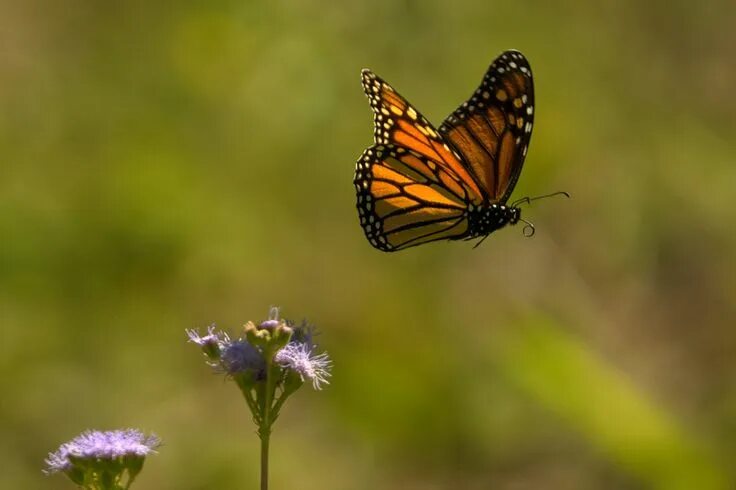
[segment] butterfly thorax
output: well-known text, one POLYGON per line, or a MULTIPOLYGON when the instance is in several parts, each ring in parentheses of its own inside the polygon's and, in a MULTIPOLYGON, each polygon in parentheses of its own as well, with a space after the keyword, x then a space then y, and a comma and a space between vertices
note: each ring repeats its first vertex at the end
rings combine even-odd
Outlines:
POLYGON ((477 206, 471 205, 468 209, 468 229, 467 238, 473 238, 485 236, 509 224, 515 224, 520 220, 521 211, 519 208, 496 204, 491 204, 487 206, 477 206))

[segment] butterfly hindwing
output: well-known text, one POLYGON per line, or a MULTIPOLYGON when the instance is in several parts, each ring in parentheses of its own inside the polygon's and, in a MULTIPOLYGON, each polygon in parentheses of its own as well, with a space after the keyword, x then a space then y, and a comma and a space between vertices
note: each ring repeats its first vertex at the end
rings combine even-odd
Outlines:
POLYGON ((440 126, 439 133, 461 156, 461 160, 489 197, 491 203, 505 203, 518 180, 529 145, 534 119, 534 97, 532 73, 528 61, 520 52, 511 50, 503 53, 491 64, 480 85, 473 95, 446 119, 440 126))
POLYGON ((402 147, 391 145, 374 145, 365 151, 358 162, 354 181, 357 193, 357 205, 361 224, 370 243, 377 248, 386 251, 393 251, 437 240, 463 237, 467 231, 466 201, 468 192, 460 183, 456 177, 449 174, 446 169, 420 154, 402 147))

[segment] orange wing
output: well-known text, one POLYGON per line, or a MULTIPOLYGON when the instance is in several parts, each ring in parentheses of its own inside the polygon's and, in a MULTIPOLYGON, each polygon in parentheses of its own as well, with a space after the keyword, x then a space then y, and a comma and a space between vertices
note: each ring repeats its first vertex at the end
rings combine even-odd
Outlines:
POLYGON ((366 150, 357 163, 355 181, 360 222, 370 243, 380 250, 393 251, 436 240, 461 238, 467 234, 468 227, 467 214, 467 191, 454 175, 417 152, 393 145, 377 145, 366 150))
POLYGON ((481 205, 487 198, 471 173, 460 161, 460 157, 445 143, 430 123, 388 84, 367 70, 362 70, 363 85, 374 113, 374 133, 375 145, 366 150, 358 161, 354 182, 356 187, 360 220, 367 237, 373 246, 385 251, 393 251, 436 240, 463 238, 468 231, 467 210, 469 205, 481 205))
POLYGON ((491 203, 506 203, 519 177, 528 148, 532 131, 534 112, 534 98, 532 74, 528 61, 520 52, 511 50, 503 53, 493 62, 475 93, 444 121, 439 130, 440 136, 462 156, 461 160, 489 198, 491 203))

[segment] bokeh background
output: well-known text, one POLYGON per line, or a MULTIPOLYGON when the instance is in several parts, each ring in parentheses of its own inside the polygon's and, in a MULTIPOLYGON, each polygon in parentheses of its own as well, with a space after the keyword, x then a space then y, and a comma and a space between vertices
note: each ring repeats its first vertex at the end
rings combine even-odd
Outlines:
POLYGON ((736 489, 736 77, 736 5, 732 2, 571 2, 371 1, 59 2, 33 0, 0 4, 0 431, 0 488, 72 488, 62 477, 41 475, 45 454, 86 428, 136 427, 157 432, 166 442, 135 484, 138 489, 255 488, 258 442, 237 388, 211 373, 183 330, 215 323, 235 331, 246 321, 264 319, 271 305, 280 305, 285 316, 319 325, 322 345, 335 360, 333 383, 322 393, 304 389, 286 405, 272 440, 273 489, 736 489), (355 159, 372 141, 371 113, 359 83, 359 69, 370 66, 437 124, 473 91, 493 57, 508 47, 525 52, 535 72, 537 109, 533 141, 515 197, 567 190, 574 198, 542 200, 523 212, 538 226, 535 238, 523 238, 520 227, 504 229, 473 250, 471 243, 439 243, 389 255, 370 248, 358 224, 352 180, 355 159))

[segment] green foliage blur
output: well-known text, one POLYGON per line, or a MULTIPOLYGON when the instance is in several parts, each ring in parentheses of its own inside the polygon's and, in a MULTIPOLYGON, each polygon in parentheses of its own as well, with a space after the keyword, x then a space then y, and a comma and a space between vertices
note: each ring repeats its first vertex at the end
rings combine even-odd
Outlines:
POLYGON ((736 5, 732 2, 633 2, 327 1, 100 2, 32 0, 0 3, 0 376, 0 489, 72 488, 66 481, 41 474, 45 454, 87 428, 136 427, 159 434, 165 443, 139 476, 136 489, 255 488, 259 444, 240 393, 205 367, 198 348, 186 342, 184 329, 216 324, 231 329, 266 317, 270 305, 281 305, 284 316, 318 324, 321 344, 335 361, 332 384, 322 392, 303 390, 285 407, 272 438, 272 486, 276 489, 732 489, 736 478, 736 65, 736 5), (523 209, 538 231, 530 240, 516 227, 501 230, 473 251, 471 242, 437 243, 389 255, 371 248, 358 224, 352 180, 355 160, 372 141, 372 116, 360 85, 360 68, 368 67, 385 78, 436 124, 472 93, 493 57, 513 47, 529 58, 536 81, 535 130, 526 164, 514 197, 568 190, 573 199, 549 199, 523 209))

